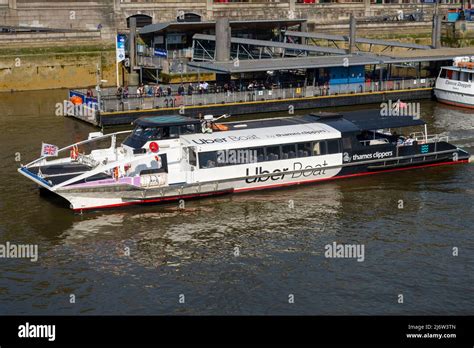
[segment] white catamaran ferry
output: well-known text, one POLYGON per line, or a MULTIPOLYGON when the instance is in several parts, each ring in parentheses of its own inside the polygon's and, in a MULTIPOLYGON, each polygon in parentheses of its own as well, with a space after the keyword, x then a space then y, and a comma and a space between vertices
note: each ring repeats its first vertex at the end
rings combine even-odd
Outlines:
POLYGON ((236 122, 216 123, 212 116, 206 116, 203 125, 199 120, 182 116, 152 116, 135 120, 135 127, 121 145, 116 145, 117 137, 125 131, 106 135, 91 133, 90 139, 70 145, 53 154, 67 154, 63 158, 41 157, 17 170, 42 187, 66 199, 73 210, 77 211, 171 201, 254 190, 266 189, 413 168, 468 162, 469 153, 449 143, 447 137, 427 136, 425 122, 405 116, 381 117, 379 110, 351 112, 344 115, 323 113, 300 116, 236 122), (406 138, 388 130, 424 126, 425 131, 412 134, 406 138), (109 147, 84 152, 85 147, 105 139, 112 141, 109 147))
POLYGON ((441 69, 435 85, 434 92, 436 97, 440 102, 456 106, 470 108, 474 108, 474 57, 458 57, 453 60, 453 66, 443 67, 441 69))

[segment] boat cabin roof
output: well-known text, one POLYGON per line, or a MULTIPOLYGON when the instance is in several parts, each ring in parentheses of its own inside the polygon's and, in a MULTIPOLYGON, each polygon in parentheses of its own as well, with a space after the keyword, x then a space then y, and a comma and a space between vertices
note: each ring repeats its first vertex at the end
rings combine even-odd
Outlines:
POLYGON ((266 146, 289 143, 294 143, 341 138, 341 134, 358 133, 364 131, 393 128, 398 128, 418 126, 426 124, 423 120, 407 116, 394 116, 382 117, 379 109, 337 113, 315 113, 303 116, 275 118, 224 123, 230 130, 201 134, 201 133, 182 135, 181 139, 185 146, 197 146, 199 152, 206 151, 266 146))
POLYGON ((306 123, 287 125, 282 125, 263 127, 251 127, 240 129, 231 129, 227 131, 215 131, 212 133, 182 135, 180 138, 184 146, 196 146, 199 152, 230 149, 249 148, 276 145, 288 143, 292 143, 307 142, 316 139, 332 139, 341 137, 341 133, 335 129, 323 123, 316 123, 313 119, 313 123, 306 123))
MULTIPOLYGON (((412 115, 398 116, 382 116, 380 109, 373 109, 369 110, 362 110, 354 111, 342 114, 342 117, 353 125, 357 131, 367 131, 380 129, 399 128, 420 126, 425 124, 425 121, 416 118, 412 115)), ((337 128, 342 132, 346 132, 351 130, 345 130, 342 128, 337 128)), ((328 120, 326 123, 330 124, 331 120, 328 120)), ((333 124, 334 127, 339 127, 335 124, 333 124)))
POLYGON ((180 115, 164 115, 162 116, 149 116, 141 117, 134 121, 134 125, 138 126, 147 127, 161 127, 178 126, 190 124, 200 124, 200 120, 180 115))

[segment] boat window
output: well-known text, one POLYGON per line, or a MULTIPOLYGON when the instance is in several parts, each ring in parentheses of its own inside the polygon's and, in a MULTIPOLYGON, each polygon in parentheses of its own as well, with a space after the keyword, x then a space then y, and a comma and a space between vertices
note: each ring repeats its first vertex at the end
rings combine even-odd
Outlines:
POLYGON ((143 131, 142 137, 143 137, 148 140, 157 140, 161 139, 161 133, 159 128, 145 128, 143 131))
POLYGON ((460 73, 460 81, 467 82, 468 82, 468 73, 463 71, 463 72, 460 73))
POLYGON ((212 168, 216 167, 217 165, 217 151, 212 151, 210 152, 203 152, 199 153, 199 167, 203 169, 212 168))
POLYGON ((316 156, 321 155, 321 143, 319 142, 314 142, 313 145, 313 155, 316 156))
POLYGON ((197 164, 196 158, 196 154, 194 150, 195 149, 189 148, 188 147, 189 155, 189 164, 193 166, 196 166, 197 164))
POLYGON ((251 150, 255 150, 257 155, 257 162, 264 162, 265 158, 265 155, 264 148, 262 147, 258 148, 255 148, 251 150))
POLYGON ((162 134, 160 128, 150 127, 145 127, 137 126, 129 136, 124 140, 123 144, 132 147, 136 149, 140 148, 144 145, 149 141, 154 140, 158 140, 162 139, 162 134))
POLYGON ((459 80, 459 72, 457 71, 452 71, 452 75, 451 79, 454 80, 459 80))
POLYGON ((192 134, 196 133, 196 129, 195 124, 186 124, 188 125, 184 125, 180 126, 180 134, 192 134))
POLYGON ((280 160, 280 147, 278 146, 269 146, 271 147, 266 147, 266 161, 280 160))
POLYGON ((297 157, 307 157, 312 155, 312 147, 310 142, 306 142, 308 143, 301 143, 297 144, 297 157))
MULTIPOLYGON (((341 152, 341 141, 337 138, 324 141, 287 144, 255 148, 248 148, 221 150, 217 151, 203 152, 198 154, 199 160, 199 168, 205 169, 208 168, 220 167, 270 161, 281 160, 339 153, 341 152)), ((194 166, 196 162, 194 150, 189 149, 189 161, 194 166)), ((346 140, 350 142, 350 139, 346 140)))
POLYGON ((179 126, 171 126, 170 129, 170 138, 175 138, 179 137, 179 126))
POLYGON ((322 142, 314 142, 313 145, 313 156, 324 155, 327 153, 326 148, 326 142, 324 141, 320 141, 322 142))
POLYGON ((327 143, 327 154, 333 154, 340 153, 339 148, 339 141, 335 139, 331 140, 328 140, 327 143))
POLYGON ((445 69, 441 69, 439 76, 441 78, 446 78, 447 76, 447 70, 445 69))
POLYGON ((282 145, 282 159, 291 159, 296 157, 296 148, 295 144, 285 144, 287 145, 282 145))
POLYGON ((342 141, 343 145, 343 149, 345 150, 349 150, 350 151, 352 147, 352 141, 350 137, 343 137, 342 141))

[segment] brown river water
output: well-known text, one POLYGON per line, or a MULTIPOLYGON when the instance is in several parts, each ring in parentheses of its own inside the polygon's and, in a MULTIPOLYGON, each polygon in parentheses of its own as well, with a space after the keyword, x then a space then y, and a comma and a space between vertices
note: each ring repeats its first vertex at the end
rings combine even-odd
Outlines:
MULTIPOLYGON (((474 314, 474 218, 473 209, 474 187, 474 164, 427 168, 342 180, 303 187, 255 193, 249 193, 187 202, 183 210, 177 204, 148 206, 106 211, 76 214, 56 201, 40 195, 35 185, 15 172, 18 166, 39 156, 41 141, 62 146, 85 138, 96 128, 69 118, 54 116, 55 104, 66 98, 66 90, 0 94, 0 161, 0 245, 9 243, 38 245, 38 260, 0 258, 0 314, 383 314, 474 314), (364 245, 364 261, 359 263, 355 258, 325 258, 325 246, 334 243, 364 245), (403 209, 398 209, 399 199, 404 201, 403 209)), ((421 101, 421 116, 428 124, 428 132, 449 135, 451 142, 474 153, 474 112, 445 106, 432 101, 421 101)), ((366 105, 341 109, 364 109, 366 105)))

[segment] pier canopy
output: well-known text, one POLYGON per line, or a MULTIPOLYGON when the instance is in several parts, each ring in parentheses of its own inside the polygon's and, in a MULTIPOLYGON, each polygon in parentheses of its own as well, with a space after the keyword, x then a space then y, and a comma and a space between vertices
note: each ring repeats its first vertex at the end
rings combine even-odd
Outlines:
POLYGON ((197 62, 195 61, 187 63, 192 67, 219 73, 226 74, 252 72, 288 70, 307 69, 312 69, 334 67, 341 67, 362 66, 382 63, 380 58, 358 55, 341 55, 339 56, 319 56, 292 58, 261 59, 257 60, 244 60, 225 62, 197 62))
MULTIPOLYGON (((201 33, 206 31, 210 31, 214 32, 216 21, 203 21, 201 22, 168 22, 156 23, 143 27, 139 32, 140 35, 162 34, 166 32, 181 32, 190 33, 188 32, 201 33)), ((229 21, 229 25, 231 26, 233 32, 242 30, 243 31, 250 32, 253 30, 261 30, 267 32, 277 28, 285 29, 288 28, 298 26, 306 22, 306 19, 285 19, 281 20, 239 20, 229 21)))
MULTIPOLYGON (((378 39, 362 38, 356 38, 355 43, 367 44, 371 45, 384 46, 387 48, 397 47, 400 48, 417 49, 424 50, 430 50, 432 46, 418 44, 395 41, 391 41, 378 39)), ((285 34, 286 37, 296 37, 305 39, 316 40, 325 40, 335 42, 340 41, 345 42, 349 42, 349 36, 340 35, 336 35, 321 33, 313 33, 294 31, 286 31, 285 34)))
POLYGON ((474 47, 456 48, 445 48, 437 49, 409 51, 401 52, 386 52, 382 55, 368 55, 371 57, 378 57, 384 64, 397 63, 414 63, 425 62, 446 61, 454 59, 455 57, 464 56, 474 56, 474 47))
MULTIPOLYGON (((243 38, 231 37, 231 44, 232 44, 261 47, 263 48, 267 47, 304 52, 308 52, 328 54, 346 54, 346 50, 337 48, 325 47, 314 45, 307 45, 284 42, 276 41, 260 40, 243 38)), ((193 40, 201 41, 205 41, 216 42, 216 35, 196 34, 193 36, 193 40)))

